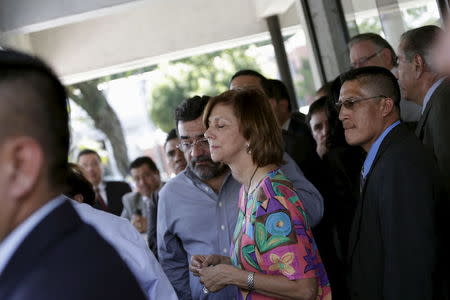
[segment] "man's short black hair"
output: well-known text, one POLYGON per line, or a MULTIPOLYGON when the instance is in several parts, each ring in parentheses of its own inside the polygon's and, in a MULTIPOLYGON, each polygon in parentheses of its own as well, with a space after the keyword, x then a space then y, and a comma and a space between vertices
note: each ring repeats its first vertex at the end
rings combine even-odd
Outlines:
POLYGON ((178 136, 175 128, 173 128, 173 129, 169 131, 168 135, 167 135, 165 143, 166 143, 171 140, 174 139, 178 138, 178 136))
POLYGON ((329 118, 329 114, 327 97, 325 96, 323 96, 321 97, 315 101, 309 106, 309 110, 307 115, 306 116, 306 120, 305 120, 308 127, 310 127, 310 123, 312 115, 317 112, 322 111, 324 111, 327 116, 327 120, 329 118))
POLYGON ((151 171, 155 172, 159 174, 159 171, 155 163, 150 157, 146 156, 142 156, 135 159, 130 165, 130 166, 129 170, 138 168, 144 165, 147 165, 151 171))
POLYGON ((95 194, 94 189, 92 185, 84 176, 79 166, 73 163, 69 163, 68 176, 67 175, 66 187, 63 194, 72 199, 75 195, 80 194, 83 196, 83 202, 93 207, 95 203, 95 194))
POLYGON ((270 98, 274 99, 278 102, 283 99, 287 101, 288 103, 288 110, 290 111, 292 110, 291 101, 289 95, 288 90, 286 86, 281 80, 273 79, 266 79, 261 82, 264 91, 268 98, 270 98))
POLYGON ((178 124, 181 120, 181 122, 186 122, 195 120, 199 118, 202 114, 210 98, 209 96, 193 96, 195 97, 188 98, 182 101, 177 107, 175 111, 176 128, 178 131, 178 124))
POLYGON ((252 76, 257 77, 262 80, 260 81, 262 82, 266 80, 268 80, 263 75, 256 71, 249 69, 245 69, 237 72, 231 77, 230 84, 236 77, 243 76, 252 76))
POLYGON ((0 104, 0 118, 2 122, 0 129, 0 141, 10 135, 26 135, 34 138, 40 145, 44 154, 45 170, 50 184, 56 187, 64 186, 68 170, 68 155, 70 139, 67 95, 64 87, 55 74, 42 60, 23 53, 11 50, 0 50, 0 89, 4 90, 0 104))
POLYGON ((100 161, 101 161, 101 159, 99 155, 95 150, 89 149, 82 149, 84 150, 80 151, 77 157, 77 161, 79 162, 80 157, 84 155, 86 155, 93 154, 97 156, 100 161))
POLYGON ((347 81, 351 81, 356 80, 373 91, 374 95, 372 96, 382 95, 393 99, 395 105, 400 112, 400 89, 396 78, 391 71, 385 68, 376 66, 369 66, 350 70, 340 76, 341 86, 347 81))

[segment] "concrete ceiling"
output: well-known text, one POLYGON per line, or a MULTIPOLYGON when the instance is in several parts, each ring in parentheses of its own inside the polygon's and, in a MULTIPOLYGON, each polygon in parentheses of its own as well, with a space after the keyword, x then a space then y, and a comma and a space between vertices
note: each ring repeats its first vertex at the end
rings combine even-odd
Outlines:
POLYGON ((263 16, 273 13, 279 12, 282 27, 299 26, 299 14, 292 0, 229 0, 225 1, 213 0, 149 0, 145 1, 125 0, 79 0, 75 1, 61 0, 2 0, 0 16, 1 45, 14 47, 41 57, 51 64, 66 83, 73 83, 127 70, 157 63, 167 59, 172 59, 237 45, 268 37, 266 24, 263 16))

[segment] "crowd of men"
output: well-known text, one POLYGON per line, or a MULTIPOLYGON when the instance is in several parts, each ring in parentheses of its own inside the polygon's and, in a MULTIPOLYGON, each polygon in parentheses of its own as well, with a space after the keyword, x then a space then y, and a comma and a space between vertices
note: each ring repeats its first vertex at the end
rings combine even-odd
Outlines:
MULTIPOLYGON (((234 299, 238 292, 231 285, 215 293, 204 293, 201 281, 188 270, 192 255, 228 254, 237 216, 237 203, 240 186, 223 163, 212 161, 201 115, 209 100, 209 96, 196 96, 183 100, 175 112, 174 128, 168 135, 164 147, 169 165, 176 176, 164 183, 153 160, 146 156, 135 158, 129 168, 135 191, 125 182, 104 180, 101 159, 96 150, 84 149, 77 156, 78 169, 69 167, 67 160, 70 138, 66 91, 51 69, 38 59, 11 50, 0 50, 0 119, 3 125, 0 131, 0 190, 3 194, 0 213, 0 299, 234 299)), ((346 300, 449 299, 448 250, 445 241, 450 183, 450 85, 446 75, 450 70, 450 64, 440 64, 436 52, 450 45, 450 38, 438 26, 426 26, 404 32, 396 52, 382 36, 371 33, 356 35, 348 44, 352 69, 322 89, 308 116, 292 111, 291 100, 283 82, 267 78, 253 70, 240 70, 230 80, 230 89, 258 89, 267 96, 282 131, 285 152, 281 169, 291 181, 305 209, 330 280, 333 298, 346 300)))

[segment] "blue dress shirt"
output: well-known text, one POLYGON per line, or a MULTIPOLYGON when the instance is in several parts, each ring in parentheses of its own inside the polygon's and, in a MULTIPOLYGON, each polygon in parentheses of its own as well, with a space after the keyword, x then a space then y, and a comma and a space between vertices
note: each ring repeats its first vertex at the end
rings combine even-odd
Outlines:
MULTIPOLYGON (((239 192, 241 185, 228 173, 220 190, 217 194, 188 168, 166 183, 159 194, 157 230, 157 238, 158 254, 161 265, 176 291, 180 299, 199 299, 232 300, 237 296, 237 289, 233 286, 229 286, 218 292, 205 294, 201 291, 203 286, 199 281, 188 269, 189 263, 193 255, 201 255, 218 254, 230 256, 230 247, 237 217, 239 192)), ((296 191, 304 205, 312 224, 316 224, 320 221, 323 211, 323 198, 315 188, 306 178, 292 159, 286 153, 282 159, 287 163, 280 168, 292 182, 296 191)))
POLYGON ((395 127, 400 124, 400 121, 396 121, 383 131, 383 132, 377 139, 371 147, 364 162, 363 166, 362 175, 365 179, 367 176, 371 168, 380 146, 387 134, 395 127))

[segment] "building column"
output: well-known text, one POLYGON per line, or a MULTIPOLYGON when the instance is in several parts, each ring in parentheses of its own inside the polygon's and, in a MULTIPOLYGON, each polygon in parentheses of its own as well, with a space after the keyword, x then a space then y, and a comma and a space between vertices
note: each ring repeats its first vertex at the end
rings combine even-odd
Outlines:
POLYGON ((281 79, 286 86, 289 94, 291 103, 292 111, 298 111, 298 104, 296 98, 293 81, 285 48, 284 41, 281 30, 279 19, 277 15, 273 15, 266 18, 267 25, 269 30, 276 58, 278 68, 281 79))
POLYGON ((317 0, 300 0, 305 16, 310 17, 305 19, 309 34, 313 42, 313 50, 318 56, 318 61, 322 74, 322 81, 332 81, 335 77, 349 69, 350 63, 348 55, 347 44, 349 37, 345 19, 340 2, 341 1, 317 0))

